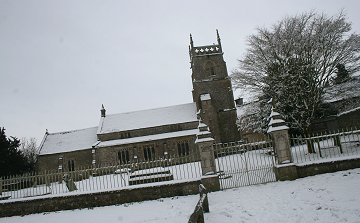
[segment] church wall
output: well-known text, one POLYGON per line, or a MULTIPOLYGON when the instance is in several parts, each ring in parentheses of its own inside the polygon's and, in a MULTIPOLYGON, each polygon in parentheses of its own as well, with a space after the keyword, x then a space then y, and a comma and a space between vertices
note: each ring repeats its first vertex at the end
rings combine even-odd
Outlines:
POLYGON ((340 129, 345 129, 351 127, 360 127, 360 109, 340 116, 338 118, 338 124, 340 129))
POLYGON ((211 102, 214 109, 207 109, 208 111, 204 113, 203 119, 205 123, 209 126, 211 130, 214 135, 216 142, 229 142, 238 141, 240 138, 240 133, 238 132, 236 123, 237 117, 234 99, 230 81, 228 78, 220 80, 207 81, 201 82, 194 82, 193 85, 194 89, 193 92, 194 100, 200 104, 196 105, 200 108, 203 106, 198 97, 203 94, 209 93, 211 97, 211 102), (212 123, 208 120, 212 119, 212 123), (220 128, 217 131, 216 128, 220 128))
POLYGON ((230 80, 226 78, 227 79, 209 81, 199 82, 194 82, 193 85, 194 90, 193 91, 194 98, 195 102, 199 102, 199 96, 202 94, 210 93, 214 106, 219 109, 225 109, 234 108, 235 104, 233 94, 232 92, 230 80))
POLYGON ((221 139, 226 142, 234 142, 239 140, 240 138, 240 134, 239 132, 236 124, 229 124, 230 119, 231 120, 235 120, 236 122, 237 116, 236 109, 232 109, 234 110, 220 111, 219 114, 219 124, 221 129, 220 136, 221 134, 221 139))
POLYGON ((59 170, 59 165, 61 165, 63 171, 68 171, 69 169, 69 161, 73 160, 74 166, 75 169, 87 167, 91 167, 92 161, 92 149, 84 149, 86 150, 81 150, 63 153, 40 155, 38 158, 37 167, 40 172, 45 171, 55 171, 59 170))
POLYGON ((332 131, 345 130, 351 128, 359 128, 360 126, 360 108, 359 110, 355 110, 339 116, 332 116, 326 117, 316 120, 311 124, 310 129, 311 133, 327 132, 332 131))
POLYGON ((198 151, 195 143, 196 135, 192 136, 187 136, 160 140, 130 144, 116 146, 96 148, 96 155, 97 165, 103 166, 112 165, 116 165, 120 163, 119 157, 118 153, 123 150, 127 150, 128 152, 129 162, 141 162, 147 160, 145 159, 144 148, 154 148, 155 154, 152 154, 150 160, 165 158, 169 156, 178 156, 178 143, 186 142, 188 143, 190 155, 194 155, 198 156, 198 151), (167 155, 163 154, 167 151, 167 155))

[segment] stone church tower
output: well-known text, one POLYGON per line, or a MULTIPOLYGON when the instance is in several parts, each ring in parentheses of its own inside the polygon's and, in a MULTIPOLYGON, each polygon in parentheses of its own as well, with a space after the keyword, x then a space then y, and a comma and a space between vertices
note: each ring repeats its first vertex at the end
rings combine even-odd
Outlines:
POLYGON ((198 114, 204 122, 209 126, 214 138, 216 142, 231 142, 238 141, 240 136, 237 129, 236 122, 237 117, 232 88, 225 62, 223 58, 223 54, 220 37, 217 30, 217 44, 202 46, 194 46, 191 34, 190 37, 190 44, 189 49, 192 73, 192 78, 193 88, 192 95, 198 111, 198 114))

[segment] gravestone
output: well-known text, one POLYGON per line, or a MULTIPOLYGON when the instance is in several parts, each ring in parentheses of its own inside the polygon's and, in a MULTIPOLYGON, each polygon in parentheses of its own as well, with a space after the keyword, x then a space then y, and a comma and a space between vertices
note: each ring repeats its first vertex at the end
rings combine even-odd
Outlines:
POLYGON ((67 187, 70 192, 76 190, 77 190, 77 189, 76 185, 72 179, 69 175, 70 174, 65 174, 63 178, 64 181, 67 187))

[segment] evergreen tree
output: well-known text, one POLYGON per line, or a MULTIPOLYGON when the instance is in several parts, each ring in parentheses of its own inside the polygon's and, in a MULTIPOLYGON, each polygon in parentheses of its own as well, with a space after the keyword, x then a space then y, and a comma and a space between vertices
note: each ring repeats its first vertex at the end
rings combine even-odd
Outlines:
POLYGON ((267 99, 273 98, 273 105, 276 109, 283 117, 287 122, 293 133, 307 133, 310 125, 319 107, 321 95, 322 95, 321 89, 316 86, 316 74, 313 67, 298 57, 288 59, 284 64, 275 63, 268 65, 268 76, 263 91, 267 99))
POLYGON ((4 176, 24 173, 28 170, 27 163, 26 159, 22 153, 18 148, 20 145, 20 140, 15 137, 6 138, 5 130, 4 128, 0 128, 0 176, 4 176))

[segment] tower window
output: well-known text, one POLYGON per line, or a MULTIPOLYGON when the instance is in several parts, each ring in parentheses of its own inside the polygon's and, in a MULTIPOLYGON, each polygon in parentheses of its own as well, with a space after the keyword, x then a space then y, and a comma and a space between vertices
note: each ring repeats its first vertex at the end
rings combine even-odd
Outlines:
POLYGON ((207 61, 205 65, 205 71, 207 75, 212 76, 216 75, 215 69, 215 65, 214 62, 210 61, 207 61))

